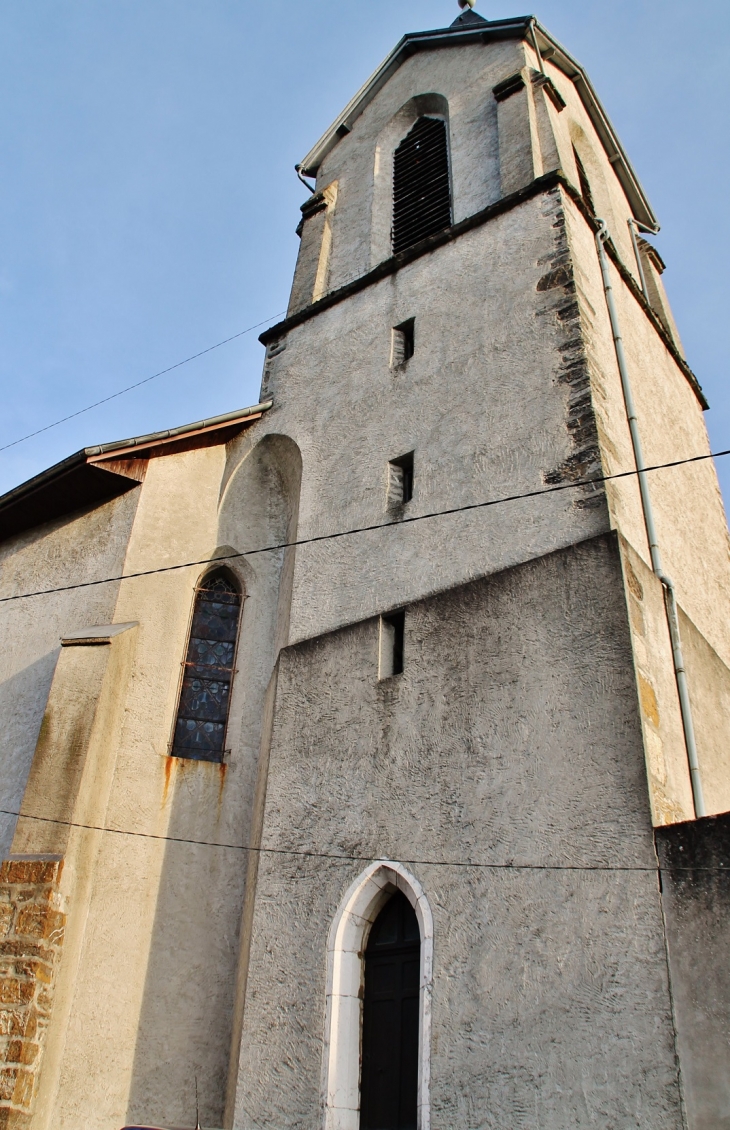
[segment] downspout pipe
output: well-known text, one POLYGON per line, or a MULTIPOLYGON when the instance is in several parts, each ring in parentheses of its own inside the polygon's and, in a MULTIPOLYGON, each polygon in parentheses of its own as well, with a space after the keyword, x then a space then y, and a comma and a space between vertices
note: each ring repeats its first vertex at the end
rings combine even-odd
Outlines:
POLYGON ((638 423, 611 281, 608 259, 604 245, 609 236, 605 221, 599 220, 599 229, 595 236, 606 301, 627 415, 653 572, 662 583, 672 649, 673 663, 677 687, 696 818, 707 816, 703 794, 685 665, 682 651, 675 588, 673 582, 663 571, 650 494, 645 462, 638 427, 638 423))
POLYGON ((543 59, 538 43, 536 29, 536 21, 535 17, 532 17, 529 24, 530 33, 531 33, 532 44, 536 55, 541 73, 547 76, 543 59))

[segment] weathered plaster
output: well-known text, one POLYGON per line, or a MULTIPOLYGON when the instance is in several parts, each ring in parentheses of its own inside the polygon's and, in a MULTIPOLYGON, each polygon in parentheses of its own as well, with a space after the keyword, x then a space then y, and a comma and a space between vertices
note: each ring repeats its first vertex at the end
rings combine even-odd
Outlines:
POLYGON ((730 917, 727 910, 730 897, 730 855, 728 851, 730 818, 727 814, 656 830, 657 851, 662 869, 662 890, 674 1006, 676 1017, 688 1130, 727 1130, 730 1126, 730 981, 727 958, 730 941, 730 917))
MULTIPOLYGON (((389 859, 413 876, 434 913, 430 1115, 433 1127, 680 1127, 681 1115, 651 825, 690 813, 686 765, 658 581, 650 573, 636 480, 576 487, 584 476, 631 469, 631 449, 591 228, 564 188, 554 187, 521 202, 302 322, 268 347, 262 387, 274 408, 231 442, 151 459, 143 486, 111 504, 3 545, 0 593, 153 570, 150 575, 0 607, 11 646, 3 649, 0 708, 20 707, 5 732, 6 808, 20 803, 62 636, 97 623, 140 624, 110 646, 116 667, 89 656, 56 668, 66 712, 48 731, 58 743, 76 727, 83 772, 47 797, 32 779, 25 797, 111 830, 67 829, 63 886, 69 919, 33 1130, 116 1130, 125 1122, 191 1124, 197 1073, 203 1124, 322 1128, 325 1104, 329 931, 349 887, 373 860, 389 859), (245 598, 224 765, 168 758, 194 591, 212 556, 236 573, 245 598), (406 605, 406 671, 378 680, 378 617, 406 605), (414 499, 399 510, 386 505, 387 462, 414 450, 414 499), (405 366, 390 366, 391 328, 415 317, 415 353, 405 366), (411 523, 400 520, 534 491, 540 495, 411 523), (381 523, 388 528, 294 547, 252 551, 381 523)), ((402 65, 321 165, 319 187, 338 186, 325 208, 306 220, 295 302, 359 278, 387 251, 387 153, 419 97, 448 116, 455 221, 499 200, 509 175, 528 181, 560 163, 578 189, 572 145, 577 145, 619 256, 633 273, 626 200, 571 81, 546 65, 567 105, 560 114, 533 74, 538 62, 525 44, 501 42, 419 54, 402 65), (525 91, 498 105, 492 87, 522 69, 525 91)), ((704 463, 654 474, 652 488, 665 564, 677 584, 701 742, 711 804, 727 805, 726 740, 715 720, 728 692, 730 571, 725 521, 713 468, 704 463)), ((656 463, 709 450, 698 397, 645 310, 612 268, 647 458, 656 463)), ((43 737, 34 776, 48 768, 43 737)), ((347 1111, 354 1123, 351 1054, 347 1111)))
POLYGON ((432 1010, 431 1115, 433 1127, 522 1125, 561 1130, 568 1125, 682 1127, 662 928, 635 687, 618 552, 613 538, 600 538, 407 608, 405 674, 383 682, 377 679, 377 620, 372 620, 287 649, 282 658, 270 764, 263 844, 259 873, 235 1126, 239 1130, 269 1125, 319 1128, 323 1114, 318 1086, 324 1048, 328 932, 347 888, 370 857, 400 860, 419 881, 433 910, 435 971, 432 1010))
MULTIPOLYGON (((285 348, 267 363, 268 384, 276 404, 258 428, 289 434, 301 448, 304 466, 299 522, 301 539, 387 521, 385 478, 388 460, 414 449, 414 494, 408 516, 541 489, 551 473, 569 464, 576 454, 574 392, 563 353, 576 338, 570 276, 549 279, 546 290, 537 287, 566 255, 557 194, 530 201, 289 332, 285 348), (415 316, 416 351, 403 371, 389 368, 391 327, 415 316)), ((565 492, 303 547, 297 551, 290 639, 302 639, 529 558, 607 529, 608 516, 598 497, 587 508, 580 491, 565 492)))
MULTIPOLYGON (((493 86, 522 65, 523 49, 518 43, 502 42, 486 48, 482 45, 463 47, 456 62, 452 51, 422 52, 406 61, 355 122, 352 133, 342 139, 321 165, 317 179, 318 188, 339 180, 338 204, 333 224, 333 241, 329 284, 331 290, 362 274, 373 264, 371 258, 371 222, 378 141, 391 119, 415 96, 439 94, 448 102, 449 111, 454 218, 457 222, 500 197, 496 105, 490 93, 493 86)), ((385 258, 381 245, 376 242, 375 250, 385 258)))
MULTIPOLYGON (((0 764, 0 807, 17 813, 23 794, 60 647, 60 638, 69 630, 91 624, 111 621, 119 585, 112 583, 1 604, 3 645, 0 649, 0 764)), ((25 533, 0 544, 0 597, 119 575, 140 493, 135 490, 96 509, 25 533)), ((0 854, 3 858, 9 849, 15 826, 15 817, 0 814, 0 854)))

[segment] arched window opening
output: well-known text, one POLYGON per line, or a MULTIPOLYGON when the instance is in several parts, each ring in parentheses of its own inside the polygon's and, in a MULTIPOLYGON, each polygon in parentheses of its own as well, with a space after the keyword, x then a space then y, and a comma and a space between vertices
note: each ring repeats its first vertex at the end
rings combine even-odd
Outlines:
POLYGON ((416 1130, 418 1119, 420 949, 421 945, 419 924, 415 911, 403 893, 398 891, 389 899, 372 926, 365 954, 360 1121, 360 1130, 416 1130))
POLYGON ((394 155, 392 251, 397 254, 423 239, 448 227, 451 222, 451 206, 447 131, 445 121, 440 118, 421 116, 397 148, 394 155))
POLYGON ((171 751, 173 757, 220 762, 223 758, 242 600, 240 589, 226 572, 218 571, 206 576, 196 590, 192 620, 171 751))

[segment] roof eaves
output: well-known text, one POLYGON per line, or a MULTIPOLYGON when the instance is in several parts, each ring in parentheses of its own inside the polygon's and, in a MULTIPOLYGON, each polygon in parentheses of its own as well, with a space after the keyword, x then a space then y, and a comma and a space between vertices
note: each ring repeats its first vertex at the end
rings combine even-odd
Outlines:
POLYGON ((538 44, 546 61, 555 66, 574 82, 579 95, 628 199, 636 219, 655 232, 659 232, 659 223, 650 203, 612 124, 587 74, 581 64, 536 19, 535 29, 543 43, 538 44))
POLYGON ((133 461, 126 466, 127 460, 112 462, 115 454, 124 455, 139 452, 137 459, 144 458, 149 449, 204 433, 208 435, 213 431, 230 429, 239 423, 257 419, 274 404, 270 400, 253 406, 163 431, 81 449, 0 497, 0 540, 85 506, 96 505, 140 485, 141 479, 133 461))
POLYGON ((556 39, 532 15, 504 20, 488 21, 484 24, 406 34, 352 99, 322 137, 297 166, 297 170, 305 175, 316 176, 321 163, 344 136, 351 132, 354 123, 392 75, 413 52, 430 48, 450 46, 496 38, 524 37, 532 23, 546 50, 548 61, 553 64, 575 83, 580 97, 624 189, 636 219, 656 233, 659 229, 659 224, 642 186, 584 69, 556 39))
POLYGON ((189 433, 207 431, 220 427, 228 426, 253 415, 259 415, 271 408, 274 402, 270 400, 252 406, 174 428, 83 449, 83 453, 88 457, 95 457, 133 448, 144 448, 181 437, 189 433))
POLYGON ((355 121, 393 74, 413 52, 431 47, 449 46, 466 41, 476 42, 483 41, 486 35, 493 36, 508 30, 526 29, 530 17, 520 17, 512 20, 493 21, 478 25, 463 27, 452 27, 421 32, 407 33, 362 86, 338 117, 296 168, 305 175, 315 176, 322 161, 344 136, 350 132, 355 121))

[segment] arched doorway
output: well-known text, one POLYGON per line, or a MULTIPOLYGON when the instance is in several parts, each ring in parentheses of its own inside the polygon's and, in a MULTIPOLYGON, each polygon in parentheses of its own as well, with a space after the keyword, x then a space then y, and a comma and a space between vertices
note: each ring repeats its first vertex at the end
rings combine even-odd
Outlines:
POLYGON ((420 931, 416 913, 406 897, 398 890, 384 906, 372 926, 365 954, 360 1130, 416 1130, 418 1101, 420 931))

